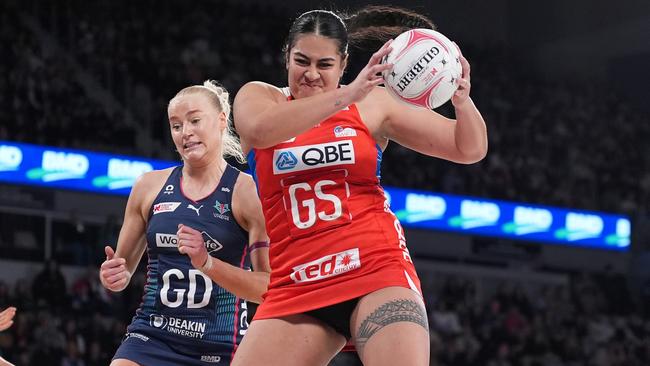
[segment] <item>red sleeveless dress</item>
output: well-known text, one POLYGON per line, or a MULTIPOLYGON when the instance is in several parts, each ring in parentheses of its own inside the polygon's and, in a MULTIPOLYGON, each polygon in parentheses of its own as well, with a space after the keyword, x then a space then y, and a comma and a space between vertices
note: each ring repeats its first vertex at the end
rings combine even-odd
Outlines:
POLYGON ((295 138, 268 148, 251 150, 248 160, 258 188, 270 241, 270 261, 272 270, 269 287, 254 319, 271 318, 300 313, 346 301, 389 286, 408 287, 421 294, 420 283, 406 245, 402 226, 389 207, 379 180, 382 153, 360 116, 357 107, 353 104, 295 138))

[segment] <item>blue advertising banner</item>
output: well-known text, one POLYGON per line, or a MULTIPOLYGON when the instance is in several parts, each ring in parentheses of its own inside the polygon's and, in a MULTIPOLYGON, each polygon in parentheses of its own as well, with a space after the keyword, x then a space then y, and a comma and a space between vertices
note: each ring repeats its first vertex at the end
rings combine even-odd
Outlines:
POLYGON ((631 221, 626 216, 587 211, 566 209, 545 206, 502 201, 393 188, 386 188, 386 195, 390 202, 391 209, 405 226, 428 229, 461 232, 471 235, 479 235, 508 238, 518 240, 545 242, 576 246, 590 247, 622 251, 630 248, 631 221))
POLYGON ((0 181, 9 183, 35 185, 45 187, 68 189, 120 195, 128 195, 135 179, 145 172, 165 168, 180 164, 173 162, 138 158, 68 149, 54 148, 4 141, 0 141, 0 181))
MULTIPOLYGON (((619 215, 494 200, 384 187, 392 210, 406 227, 458 232, 470 235, 481 235, 531 241, 623 251, 630 247, 631 224, 629 218, 619 215)), ((108 194, 128 195, 136 178, 146 172, 177 165, 181 162, 164 161, 90 152, 78 150, 54 148, 4 141, 0 141, 0 182, 77 190, 108 194)))

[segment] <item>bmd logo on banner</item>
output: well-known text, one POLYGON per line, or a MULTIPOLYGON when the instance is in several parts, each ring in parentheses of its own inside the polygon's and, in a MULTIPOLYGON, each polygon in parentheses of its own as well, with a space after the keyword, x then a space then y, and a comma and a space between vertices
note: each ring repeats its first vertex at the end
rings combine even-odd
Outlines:
POLYGON ((450 226, 455 227, 459 227, 463 229, 469 229, 487 226, 492 226, 497 224, 500 217, 500 210, 499 206, 492 202, 466 199, 461 201, 460 208, 460 216, 452 217, 449 221, 450 226))
POLYGON ((30 169, 26 174, 27 178, 31 180, 40 180, 44 182, 49 182, 73 179, 83 179, 88 171, 89 167, 89 161, 87 157, 82 154, 61 152, 45 150, 42 155, 42 162, 40 168, 30 169))
POLYGON ((503 225, 503 231, 510 234, 519 235, 524 235, 549 231, 553 222, 553 215, 548 209, 520 206, 516 206, 514 210, 513 221, 503 225))
POLYGON ((564 228, 556 231, 555 236, 560 239, 564 239, 568 241, 573 241, 599 237, 602 234, 604 226, 603 219, 597 215, 569 212, 566 216, 565 224, 564 228))
POLYGON ((112 158, 108 161, 107 175, 97 177, 93 179, 92 184, 97 187, 102 188, 106 188, 113 190, 132 187, 138 177, 147 172, 154 170, 153 166, 149 162, 122 159, 112 158))

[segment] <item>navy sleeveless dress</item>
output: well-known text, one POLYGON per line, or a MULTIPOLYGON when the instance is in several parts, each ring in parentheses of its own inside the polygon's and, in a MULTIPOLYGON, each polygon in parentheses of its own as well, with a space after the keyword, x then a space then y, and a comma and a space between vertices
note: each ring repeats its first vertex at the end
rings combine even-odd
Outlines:
POLYGON ((247 252, 249 235, 236 221, 232 213, 232 197, 235 183, 240 172, 228 164, 215 191, 197 202, 187 198, 182 191, 182 165, 175 168, 152 204, 146 231, 148 262, 143 300, 127 330, 126 336, 113 359, 125 358, 143 365, 228 365, 248 326, 246 302, 222 288, 199 270, 193 267, 189 257, 178 252, 176 234, 179 224, 187 225, 201 232, 209 255, 240 268, 251 269, 247 252))

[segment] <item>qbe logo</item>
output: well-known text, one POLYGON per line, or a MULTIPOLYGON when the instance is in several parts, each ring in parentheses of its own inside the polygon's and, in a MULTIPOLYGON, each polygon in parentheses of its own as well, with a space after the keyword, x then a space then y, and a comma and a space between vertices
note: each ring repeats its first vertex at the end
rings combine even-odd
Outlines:
POLYGON ((359 252, 357 247, 352 249, 329 255, 307 263, 302 264, 293 268, 293 272, 290 276, 292 280, 296 283, 308 282, 315 281, 339 275, 356 269, 361 267, 359 252))
POLYGON ((275 158, 276 163, 275 164, 277 169, 282 171, 290 169, 294 167, 295 167, 298 162, 294 154, 290 151, 282 151, 278 156, 276 160, 275 158))
POLYGON ((274 174, 285 174, 283 173, 302 171, 324 167, 351 164, 355 164, 355 154, 353 144, 351 140, 344 140, 336 142, 301 146, 284 149, 275 150, 273 158, 274 164, 274 174))

